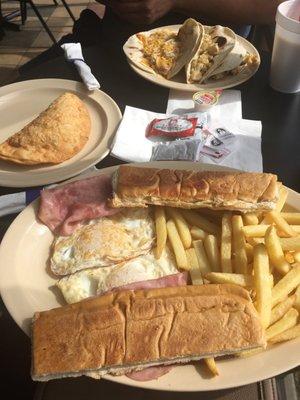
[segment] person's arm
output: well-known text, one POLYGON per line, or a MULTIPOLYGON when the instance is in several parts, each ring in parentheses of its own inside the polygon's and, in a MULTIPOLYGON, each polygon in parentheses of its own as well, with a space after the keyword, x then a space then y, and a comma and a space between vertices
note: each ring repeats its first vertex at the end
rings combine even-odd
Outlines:
POLYGON ((247 24, 265 24, 274 22, 277 6, 284 0, 106 0, 109 6, 123 19, 135 24, 150 24, 157 20, 169 12, 174 11, 196 18, 206 19, 210 19, 220 23, 247 24))
POLYGON ((188 16, 192 14, 217 21, 239 24, 267 24, 275 21, 275 17, 277 6, 284 0, 174 0, 174 10, 180 13, 186 14, 188 16))

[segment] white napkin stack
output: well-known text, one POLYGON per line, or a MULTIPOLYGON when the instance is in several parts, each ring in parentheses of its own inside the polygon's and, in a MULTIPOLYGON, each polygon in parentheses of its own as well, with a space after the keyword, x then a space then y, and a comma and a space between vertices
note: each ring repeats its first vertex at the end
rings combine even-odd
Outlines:
MULTIPOLYGON (((242 119, 242 113, 241 96, 240 91, 232 90, 225 90, 219 99, 219 103, 208 112, 203 119, 207 121, 208 130, 218 127, 222 127, 233 133, 235 136, 234 146, 227 146, 229 149, 229 154, 221 159, 217 160, 202 153, 198 162, 222 165, 246 171, 255 171, 259 172, 263 169, 261 149, 261 122, 242 119)), ((146 162, 151 159, 152 151, 155 141, 147 139, 145 135, 146 129, 150 122, 156 118, 164 118, 171 115, 180 115, 195 112, 191 93, 170 90, 166 114, 156 113, 128 106, 125 109, 122 121, 116 134, 114 143, 111 152, 112 155, 125 161, 146 162)))
POLYGON ((90 91, 95 90, 100 88, 100 85, 98 81, 92 73, 90 67, 86 63, 83 57, 81 45, 80 43, 66 43, 61 46, 65 53, 65 58, 70 62, 74 63, 83 81, 86 86, 90 91))

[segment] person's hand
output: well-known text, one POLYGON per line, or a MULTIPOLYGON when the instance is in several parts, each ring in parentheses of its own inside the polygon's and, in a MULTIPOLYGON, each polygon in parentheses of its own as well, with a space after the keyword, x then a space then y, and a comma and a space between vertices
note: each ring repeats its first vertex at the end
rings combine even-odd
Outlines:
POLYGON ((134 24, 150 24, 157 20, 172 10, 174 2, 174 0, 112 0, 110 4, 114 12, 122 19, 134 24))

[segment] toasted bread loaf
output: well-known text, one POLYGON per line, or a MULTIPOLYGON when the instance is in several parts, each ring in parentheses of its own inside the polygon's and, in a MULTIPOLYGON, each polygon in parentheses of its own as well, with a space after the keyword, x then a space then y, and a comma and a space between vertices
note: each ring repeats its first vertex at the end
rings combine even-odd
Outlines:
POLYGON ((132 166, 120 166, 113 178, 113 196, 109 203, 113 207, 145 207, 149 204, 162 205, 185 208, 203 208, 236 210, 244 212, 259 210, 271 210, 275 208, 278 197, 277 175, 267 173, 230 172, 222 171, 199 171, 144 168, 132 166))
POLYGON ((32 350, 33 354, 32 369, 33 380, 47 380, 62 377, 87 375, 100 377, 108 373, 118 375, 156 365, 187 362, 210 356, 217 356, 235 353, 239 351, 264 346, 265 342, 264 335, 258 316, 246 290, 234 285, 211 285, 190 286, 119 292, 93 298, 77 303, 48 311, 36 313, 33 320, 32 350))

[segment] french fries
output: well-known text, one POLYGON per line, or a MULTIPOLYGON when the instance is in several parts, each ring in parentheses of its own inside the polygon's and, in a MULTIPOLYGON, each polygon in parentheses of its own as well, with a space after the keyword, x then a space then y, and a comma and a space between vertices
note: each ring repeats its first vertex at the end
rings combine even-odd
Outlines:
POLYGON ((279 272, 282 274, 286 274, 290 269, 290 265, 288 263, 285 259, 281 244, 278 237, 275 229, 273 226, 269 226, 269 227, 266 232, 265 237, 265 242, 267 250, 270 260, 272 264, 277 270, 279 272))
POLYGON ((272 309, 271 314, 270 325, 274 324, 276 322, 283 317, 290 308, 293 307, 294 304, 297 296, 294 294, 278 304, 272 309))
POLYGON ((285 299, 290 293, 300 285, 300 264, 297 264, 273 287, 272 292, 272 300, 273 306, 274 306, 285 299))
POLYGON ((294 261, 295 262, 300 262, 300 251, 295 252, 293 253, 294 261))
POLYGON ((231 214, 225 214, 222 219, 222 226, 221 241, 220 252, 221 270, 226 273, 231 273, 232 271, 231 249, 232 245, 232 231, 231 218, 231 214))
POLYGON ((250 243, 246 243, 245 246, 245 248, 247 256, 248 264, 252 263, 253 259, 253 247, 250 243))
POLYGON ((194 285, 198 285, 203 284, 203 281, 200 268, 199 265, 198 260, 195 249, 191 248, 186 250, 186 254, 189 266, 190 266, 190 274, 193 286, 194 285))
POLYGON ((270 225, 248 225, 242 227, 242 231, 246 237, 250 237, 257 238, 264 237, 267 230, 270 225))
POLYGON ((244 226, 245 225, 258 225, 259 221, 258 217, 256 213, 247 213, 243 215, 244 226))
POLYGON ((212 283, 223 284, 233 284, 238 285, 244 287, 253 287, 254 280, 252 275, 240 274, 232 273, 214 272, 210 272, 205 275, 205 279, 212 283))
POLYGON ((215 236, 213 235, 208 235, 204 240, 203 242, 206 253, 211 267, 213 271, 218 272, 216 271, 220 271, 220 257, 217 240, 215 236))
POLYGON ((198 241, 193 241, 193 245, 195 250, 198 261, 199 267, 201 271, 202 276, 211 271, 211 267, 204 248, 203 241, 201 240, 196 240, 198 241))
POLYGON ((267 341, 269 341, 274 337, 280 334, 290 328, 294 327, 297 323, 298 316, 299 314, 297 310, 293 308, 291 308, 281 319, 274 324, 269 327, 266 331, 266 337, 267 341))
POLYGON ((246 242, 242 231, 243 223, 241 215, 234 215, 232 218, 233 245, 234 255, 234 271, 237 273, 247 274, 248 270, 248 263, 246 250, 245 246, 246 242))
POLYGON ((292 252, 285 252, 284 255, 285 259, 289 264, 293 264, 295 261, 294 256, 292 252))
POLYGON ((276 211, 279 212, 281 211, 285 203, 288 196, 288 189, 283 186, 281 186, 279 190, 279 198, 276 205, 276 211))
POLYGON ((295 225, 300 224, 300 212, 282 212, 281 215, 285 220, 288 223, 292 225, 295 225))
POLYGON ((159 206, 156 206, 154 210, 155 223, 156 231, 156 237, 157 245, 155 255, 155 256, 158 260, 161 256, 166 244, 167 238, 166 218, 164 208, 159 206))
POLYGON ((300 236, 297 237, 284 238, 280 238, 279 240, 283 251, 300 251, 300 236))
POLYGON ((296 297, 294 305, 294 309, 295 307, 300 313, 300 285, 299 285, 296 290, 295 293, 296 297))
POLYGON ((215 376, 219 375, 219 373, 216 365, 215 360, 214 358, 204 358, 204 361, 211 373, 215 376))
POLYGON ((189 227, 187 223, 180 212, 176 208, 168 207, 167 210, 168 214, 170 215, 176 226, 180 237, 182 242, 185 249, 187 249, 191 247, 192 241, 191 233, 189 227))
POLYGON ((265 328, 269 327, 271 316, 272 292, 270 283, 269 274, 269 261, 265 245, 259 244, 254 247, 253 267, 254 275, 254 285, 256 293, 256 307, 261 319, 262 326, 265 328))
POLYGON ((294 339, 300 336, 300 324, 298 324, 293 327, 284 331, 284 332, 278 334, 269 339, 270 342, 274 344, 275 343, 277 343, 294 339))
MULTIPOLYGON (((205 283, 238 285, 248 290, 259 315, 263 327, 266 331, 266 336, 268 343, 278 343, 300 337, 300 212, 282 212, 288 193, 287 189, 282 186, 280 190, 280 196, 275 210, 267 213, 248 213, 240 216, 231 211, 197 210, 188 210, 169 207, 155 207, 155 220, 157 239, 156 257, 160 257, 168 239, 174 252, 178 268, 189 270, 192 284, 197 285, 205 283)), ((214 358, 205 358, 205 363, 213 375, 219 375, 214 358)), ((240 352, 238 357, 248 357, 264 350, 260 348, 252 350, 240 352)))
POLYGON ((196 226, 202 229, 206 232, 210 234, 217 235, 219 235, 220 231, 220 228, 215 224, 211 222, 207 219, 196 212, 191 210, 182 210, 183 214, 184 217, 189 224, 196 226))
POLYGON ((204 240, 207 235, 207 233, 202 229, 198 227, 194 226, 192 226, 191 231, 191 235, 194 240, 198 240, 199 239, 204 240))
POLYGON ((292 228, 280 214, 276 211, 272 211, 268 213, 268 217, 272 220, 280 231, 284 232, 287 236, 292 237, 296 236, 297 234, 292 228))
POLYGON ((178 268, 183 269, 188 271, 189 267, 184 247, 182 243, 175 224, 173 220, 169 220, 166 225, 167 227, 167 231, 168 237, 174 252, 178 268))

